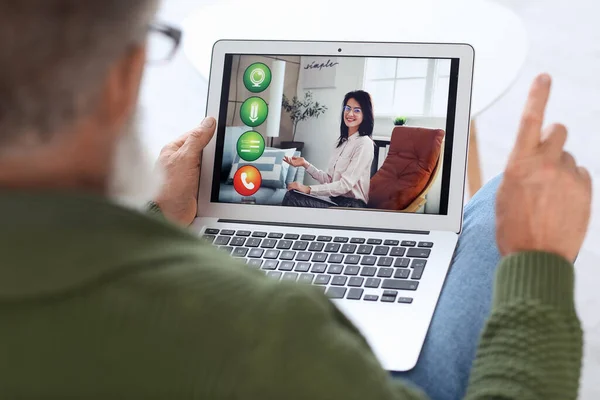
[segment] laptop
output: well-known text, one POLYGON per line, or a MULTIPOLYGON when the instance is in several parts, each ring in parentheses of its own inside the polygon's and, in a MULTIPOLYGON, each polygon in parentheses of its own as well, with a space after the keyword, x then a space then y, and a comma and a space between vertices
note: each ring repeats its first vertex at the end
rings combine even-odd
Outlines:
POLYGON ((473 47, 463 44, 266 41, 223 40, 215 44, 212 57, 207 114, 217 117, 217 134, 204 151, 198 198, 199 214, 191 228, 205 240, 271 279, 311 285, 326 294, 362 333, 385 368, 392 371, 408 371, 416 365, 461 232, 474 56, 473 47))

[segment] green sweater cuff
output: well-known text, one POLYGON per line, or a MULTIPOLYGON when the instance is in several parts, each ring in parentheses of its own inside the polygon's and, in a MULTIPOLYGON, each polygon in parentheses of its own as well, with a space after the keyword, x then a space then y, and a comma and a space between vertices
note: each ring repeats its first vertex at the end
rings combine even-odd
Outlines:
POLYGON ((541 252, 522 252, 504 258, 501 262, 497 272, 494 296, 494 308, 516 302, 523 302, 532 301, 570 312, 574 312, 574 269, 572 263, 561 257, 553 254, 541 252))

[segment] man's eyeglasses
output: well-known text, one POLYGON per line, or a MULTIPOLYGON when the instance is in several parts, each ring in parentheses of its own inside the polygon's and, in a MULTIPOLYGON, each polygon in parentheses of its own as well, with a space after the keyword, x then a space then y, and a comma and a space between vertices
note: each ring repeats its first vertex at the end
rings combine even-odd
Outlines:
POLYGON ((149 63, 154 64, 166 63, 170 61, 176 53, 181 43, 182 36, 182 32, 180 29, 161 23, 152 23, 149 28, 149 34, 147 48, 147 59, 149 63))
POLYGON ((354 114, 358 114, 362 113, 362 112, 361 108, 353 108, 349 106, 344 106, 343 110, 346 114, 351 112, 351 110, 354 114))

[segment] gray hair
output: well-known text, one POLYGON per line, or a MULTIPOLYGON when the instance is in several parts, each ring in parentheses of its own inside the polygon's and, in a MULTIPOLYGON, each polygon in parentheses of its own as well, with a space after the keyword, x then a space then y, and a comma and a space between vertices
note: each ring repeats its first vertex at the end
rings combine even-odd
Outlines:
POLYGON ((146 38, 148 27, 156 11, 159 0, 0 0, 0 146, 33 140, 37 142, 50 140, 50 135, 70 126, 80 117, 97 105, 102 91, 102 83, 110 68, 132 45, 141 44, 146 38))

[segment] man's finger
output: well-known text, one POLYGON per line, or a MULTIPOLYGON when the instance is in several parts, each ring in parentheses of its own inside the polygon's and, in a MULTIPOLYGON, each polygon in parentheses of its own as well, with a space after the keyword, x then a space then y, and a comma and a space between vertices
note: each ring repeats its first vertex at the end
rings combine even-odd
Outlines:
POLYGON ((181 149, 182 152, 194 157, 199 157, 202 151, 211 140, 215 132, 216 124, 216 120, 211 117, 207 117, 201 124, 200 126, 189 133, 181 149))
POLYGON ((568 136, 567 129, 564 125, 560 124, 553 124, 544 130, 544 134, 545 138, 542 143, 541 148, 545 155, 555 160, 557 160, 562 156, 564 147, 568 136))
POLYGON ((517 138, 515 146, 514 152, 519 154, 528 153, 532 151, 538 147, 541 141, 541 134, 544 118, 545 110, 549 99, 551 84, 551 77, 547 74, 542 74, 537 77, 532 84, 527 102, 525 106, 517 138))

